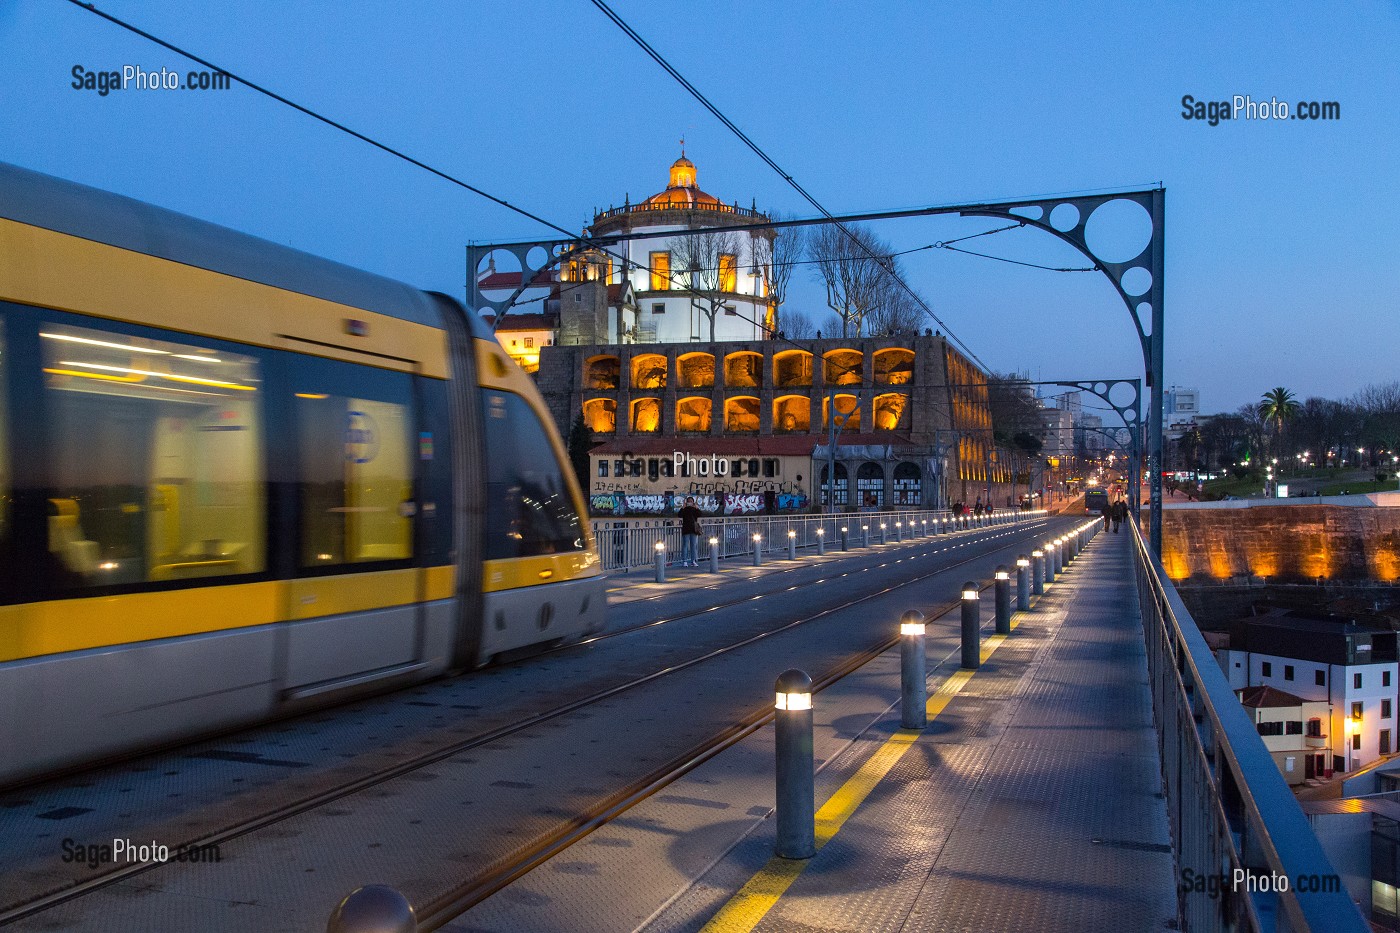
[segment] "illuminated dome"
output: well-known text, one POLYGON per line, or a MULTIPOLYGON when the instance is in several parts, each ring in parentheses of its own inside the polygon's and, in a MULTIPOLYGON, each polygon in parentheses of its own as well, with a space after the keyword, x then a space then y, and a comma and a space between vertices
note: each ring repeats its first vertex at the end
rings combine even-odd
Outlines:
POLYGON ((686 158, 682 149, 682 156, 671 165, 669 173, 669 184, 666 190, 647 199, 643 204, 652 208, 675 206, 680 208, 698 207, 715 209, 721 204, 717 198, 700 190, 696 184, 696 166, 686 158))

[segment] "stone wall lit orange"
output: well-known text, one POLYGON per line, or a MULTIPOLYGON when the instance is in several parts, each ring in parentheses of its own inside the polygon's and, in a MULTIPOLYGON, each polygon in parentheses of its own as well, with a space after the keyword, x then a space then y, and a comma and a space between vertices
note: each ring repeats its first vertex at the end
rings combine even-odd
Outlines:
POLYGON ((1341 580, 1393 582, 1400 578, 1400 509, 1315 505, 1282 505, 1274 507, 1226 509, 1165 509, 1163 515, 1163 563, 1171 578, 1203 580, 1248 576, 1285 580, 1341 580))

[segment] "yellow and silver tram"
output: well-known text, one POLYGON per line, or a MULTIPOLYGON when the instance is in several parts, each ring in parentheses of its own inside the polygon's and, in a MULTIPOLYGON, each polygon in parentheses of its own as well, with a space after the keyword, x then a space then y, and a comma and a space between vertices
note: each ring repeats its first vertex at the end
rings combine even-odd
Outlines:
POLYGON ((603 579, 576 483, 539 395, 478 319, 450 299, 124 198, 0 163, 0 748, 0 784, 472 666, 528 645, 577 638, 603 627, 603 579))

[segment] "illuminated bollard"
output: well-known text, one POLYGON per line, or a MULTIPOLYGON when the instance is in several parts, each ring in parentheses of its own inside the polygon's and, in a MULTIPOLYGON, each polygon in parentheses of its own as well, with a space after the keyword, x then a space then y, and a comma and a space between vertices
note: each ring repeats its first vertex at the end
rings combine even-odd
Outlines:
POLYGON ((968 580, 963 586, 961 604, 961 665, 964 669, 975 670, 980 666, 980 595, 976 583, 968 580))
POLYGON ((897 521, 895 524, 895 537, 896 543, 902 543, 902 523, 897 521))
POLYGON ((709 562, 710 572, 715 573, 719 573, 720 551, 718 538, 712 536, 708 538, 709 548, 709 562))
POLYGON ((816 530, 816 547, 818 556, 825 556, 824 528, 819 526, 816 530))
POLYGON ((927 724, 926 636, 925 617, 918 610, 909 610, 902 615, 900 621, 901 667, 901 726, 907 729, 924 729, 927 724))
POLYGON ((762 535, 757 533, 752 536, 753 544, 753 567, 761 566, 763 561, 762 546, 762 535))
POLYGON ((796 560, 796 530, 788 530, 788 560, 796 560))
POLYGON ((849 550, 848 535, 848 527, 843 525, 840 529, 840 539, 841 549, 843 552, 849 550))
POLYGON ((1030 581, 1031 561, 1024 553, 1017 556, 1017 610, 1024 612, 1030 609, 1030 581))
POLYGON ((884 522, 880 522, 880 544, 884 546, 887 542, 887 524, 884 522))
POLYGON ((1032 563, 1031 586, 1033 595, 1041 595, 1044 591, 1044 551, 1040 549, 1035 549, 1032 554, 1032 563))
POLYGON ((1004 635, 1010 634, 1011 629, 1010 624, 1010 575, 1008 569, 1003 565, 999 565, 995 571, 994 594, 995 632, 1004 635))
POLYGON ((1044 554, 1044 566, 1045 582, 1047 585, 1053 583, 1055 579, 1054 540, 1045 543, 1042 547, 1044 554))
POLYGON ((417 923, 413 908, 402 894, 390 886, 377 884, 360 887, 344 898, 330 916, 326 929, 328 933, 416 933, 417 923))
POLYGON ((869 536, 869 524, 862 524, 862 546, 866 548, 870 547, 869 536))
POLYGON ((779 676, 776 682, 775 744, 776 752, 776 855, 787 859, 806 859, 815 855, 813 722, 811 680, 805 672, 793 668, 779 676))
POLYGON ((1054 552, 1055 575, 1057 577, 1063 574, 1065 565, 1064 556, 1064 543, 1063 538, 1056 538, 1054 541, 1054 552))
POLYGON ((922 537, 928 537, 930 533, 928 527, 928 519, 921 519, 922 531, 922 537))
POLYGON ((655 557, 655 579, 657 583, 662 583, 666 582, 666 548, 664 542, 659 541, 654 545, 655 557))

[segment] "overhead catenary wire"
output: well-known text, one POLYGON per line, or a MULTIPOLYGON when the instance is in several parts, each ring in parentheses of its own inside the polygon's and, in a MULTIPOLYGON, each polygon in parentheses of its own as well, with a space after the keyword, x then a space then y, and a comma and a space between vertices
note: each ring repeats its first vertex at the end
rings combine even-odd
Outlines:
POLYGON ((854 243, 878 262, 890 277, 911 296, 930 317, 939 324, 967 355, 985 371, 989 367, 952 330, 932 309, 927 303, 898 273, 891 261, 881 261, 868 246, 847 227, 834 219, 834 215, 812 195, 746 134, 628 24, 602 0, 590 0, 594 5, 619 27, 622 31, 690 94, 796 191, 854 243))
MULTIPOLYGON (((448 172, 440 169, 272 90, 99 8, 95 4, 81 0, 68 0, 74 5, 142 38, 213 71, 227 75, 233 81, 403 161, 561 234, 573 241, 595 248, 623 262, 625 268, 648 272, 642 264, 593 241, 448 172)), ((686 286, 679 290, 704 299, 704 294, 686 286)), ((744 315, 738 315, 756 326, 763 326, 744 315)), ((795 341, 779 338, 783 342, 799 347, 795 341)), ((818 204, 825 217, 832 215, 818 204)), ((942 323, 930 310, 930 316, 942 323)), ((965 344, 953 337, 966 350, 965 344)), ((837 365, 838 370, 847 368, 837 365)))

